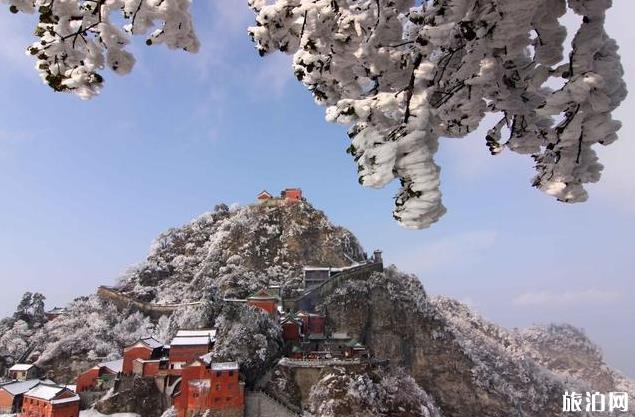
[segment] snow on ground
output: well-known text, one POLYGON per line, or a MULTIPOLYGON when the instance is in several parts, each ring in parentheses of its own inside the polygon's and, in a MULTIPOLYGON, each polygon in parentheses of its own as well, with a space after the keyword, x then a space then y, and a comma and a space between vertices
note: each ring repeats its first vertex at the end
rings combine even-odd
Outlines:
POLYGON ((88 410, 80 411, 80 417, 142 417, 138 414, 132 413, 117 413, 110 415, 105 415, 101 413, 94 409, 92 409, 88 410))

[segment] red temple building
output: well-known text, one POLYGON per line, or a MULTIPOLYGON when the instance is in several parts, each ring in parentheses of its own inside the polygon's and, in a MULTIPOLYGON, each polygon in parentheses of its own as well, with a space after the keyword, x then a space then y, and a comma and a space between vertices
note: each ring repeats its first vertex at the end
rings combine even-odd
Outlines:
POLYGON ((326 322, 326 318, 324 315, 304 312, 301 312, 296 315, 303 322, 302 329, 302 333, 307 336, 323 336, 325 333, 326 322))
POLYGON ((289 201, 298 201, 302 200, 302 190, 299 188, 287 188, 281 192, 281 196, 284 200, 289 201))
POLYGON ((20 412, 22 408, 23 397, 25 393, 41 383, 43 382, 37 379, 31 379, 33 380, 21 381, 16 381, 0 385, 0 415, 5 414, 14 414, 20 412))
POLYGON ((266 203, 277 204, 281 202, 292 202, 290 203, 301 201, 303 198, 303 194, 301 188, 287 188, 280 192, 280 197, 275 197, 271 194, 265 190, 264 190, 257 195, 256 198, 259 203, 266 203))
POLYGON ((123 375, 131 375, 133 372, 133 362, 136 360, 149 360, 153 359, 156 360, 162 358, 164 355, 164 347, 162 343, 151 337, 141 339, 133 345, 124 348, 122 371, 123 375))
POLYGON ((244 397, 244 385, 239 379, 239 368, 237 362, 219 363, 211 363, 208 354, 182 368, 182 379, 180 385, 180 389, 175 395, 173 403, 179 417, 186 417, 198 413, 202 413, 208 410, 212 411, 214 416, 225 417, 242 417, 244 413, 245 402, 244 397))
POLYGON ((210 352, 215 341, 216 334, 216 330, 212 329, 204 329, 202 330, 179 330, 176 335, 172 340, 170 344, 169 357, 169 363, 170 373, 175 375, 180 374, 180 370, 187 364, 210 352))
POLYGON ((96 391, 110 388, 111 383, 118 374, 122 372, 123 368, 123 359, 110 362, 102 363, 84 372, 77 377, 76 384, 76 392, 78 393, 86 391, 96 391))
POLYGON ((280 322, 282 329, 283 339, 285 342, 298 343, 300 342, 302 330, 303 323, 300 319, 291 316, 287 316, 280 322))
POLYGON ((39 384, 24 394, 21 417, 79 417, 80 405, 80 398, 76 393, 65 387, 51 384, 39 384))
POLYGON ((255 294, 247 298, 247 304, 253 306, 258 307, 270 314, 274 315, 277 314, 279 300, 278 296, 269 291, 265 289, 262 289, 255 294))

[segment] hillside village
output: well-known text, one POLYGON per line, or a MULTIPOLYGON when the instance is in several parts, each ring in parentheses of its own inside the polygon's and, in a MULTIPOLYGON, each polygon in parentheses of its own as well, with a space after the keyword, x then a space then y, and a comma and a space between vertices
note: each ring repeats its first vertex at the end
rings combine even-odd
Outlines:
MULTIPOLYGON (((123 379, 140 378, 153 381, 158 391, 173 408, 176 417, 210 416, 219 417, 272 417, 278 413, 296 415, 301 411, 270 392, 264 392, 262 382, 248 388, 240 376, 240 368, 237 362, 214 362, 210 354, 217 340, 217 328, 202 329, 180 329, 167 345, 150 336, 144 337, 123 348, 120 359, 100 363, 76 376, 74 385, 59 385, 47 378, 42 369, 32 363, 18 363, 9 368, 7 377, 10 381, 0 384, 0 413, 13 414, 26 417, 78 417, 81 410, 92 406, 100 397, 116 394, 123 379)), ((383 271, 381 251, 375 251, 371 259, 345 267, 319 266, 304 266, 301 288, 287 289, 280 285, 273 285, 262 289, 244 299, 225 298, 223 302, 247 305, 267 315, 280 326, 284 347, 279 363, 287 367, 309 367, 317 369, 335 365, 344 366, 358 364, 372 360, 366 347, 348 335, 346 331, 327 326, 328 316, 315 310, 323 296, 349 277, 383 271)), ((264 191, 257 195, 258 205, 292 204, 303 199, 301 189, 285 189, 278 198, 264 191)), ((109 301, 137 305, 143 310, 144 304, 121 296, 114 288, 100 287, 99 295, 109 301)), ((64 308, 56 307, 46 312, 47 320, 52 321, 68 313, 64 308)), ((170 312, 170 306, 163 306, 162 312, 170 312)))
MULTIPOLYGON (((604 364, 601 351, 580 330, 567 325, 536 326, 525 330, 508 330, 487 321, 456 300, 427 296, 420 279, 385 264, 379 249, 368 256, 352 233, 329 222, 325 214, 311 206, 299 188, 287 188, 277 196, 263 190, 252 204, 234 209, 222 204, 185 225, 162 233, 154 242, 146 260, 125 273, 114 286, 100 286, 94 294, 76 299, 68 305, 45 310, 43 294, 26 293, 13 316, 0 320, 0 417, 268 417, 508 417, 523 409, 523 417, 566 417, 559 409, 563 390, 602 389, 635 393, 635 383, 604 364)), ((619 417, 633 417, 628 413, 615 413, 619 417)))

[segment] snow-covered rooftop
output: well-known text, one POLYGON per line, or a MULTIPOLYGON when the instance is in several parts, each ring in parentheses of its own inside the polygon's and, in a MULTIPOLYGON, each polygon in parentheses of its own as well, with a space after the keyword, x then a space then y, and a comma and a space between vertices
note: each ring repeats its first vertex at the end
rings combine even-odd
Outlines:
POLYGON ((100 363, 98 366, 107 368, 113 372, 117 373, 122 372, 123 366, 123 359, 119 359, 117 360, 100 363))
POLYGON ((221 363, 212 363, 211 365, 211 369, 215 371, 236 370, 238 370, 238 363, 236 362, 223 362, 221 363))
POLYGON ((51 400, 51 404, 62 404, 71 402, 80 401, 80 399, 79 395, 76 394, 71 397, 64 398, 56 400, 51 400))
POLYGON ((36 365, 30 364, 16 364, 10 368, 10 371, 27 371, 34 367, 36 365))
POLYGON ((177 337, 201 337, 208 336, 213 339, 216 335, 216 329, 201 329, 199 330, 178 330, 176 336, 177 337))
POLYGON ((304 271, 325 271, 340 272, 352 268, 350 267, 324 267, 308 266, 303 267, 304 271))
POLYGON ((170 345, 171 347, 178 346, 190 346, 207 345, 211 342, 211 338, 208 336, 198 336, 196 337, 176 337, 172 340, 170 345))
POLYGON ((50 385, 40 384, 28 391, 25 395, 46 400, 51 400, 53 399, 65 390, 65 387, 60 386, 56 385, 50 385))
POLYGON ((153 349, 155 349, 163 347, 163 344, 158 341, 152 337, 148 337, 140 340, 140 341, 148 346, 153 349))
POLYGON ((9 383, 1 386, 0 389, 4 390, 13 396, 23 394, 42 382, 43 381, 36 379, 31 380, 26 381, 9 383))

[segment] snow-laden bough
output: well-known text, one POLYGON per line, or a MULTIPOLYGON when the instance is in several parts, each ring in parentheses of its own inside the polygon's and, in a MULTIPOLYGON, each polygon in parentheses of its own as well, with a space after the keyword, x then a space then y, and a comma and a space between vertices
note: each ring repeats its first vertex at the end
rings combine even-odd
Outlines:
POLYGON ((37 13, 39 18, 35 31, 38 41, 29 46, 26 52, 36 58, 36 69, 44 82, 56 91, 71 92, 86 100, 99 93, 103 83, 103 78, 99 71, 106 67, 120 74, 126 74, 130 72, 135 62, 133 55, 124 49, 130 43, 130 35, 146 35, 146 44, 164 44, 173 49, 181 49, 192 52, 199 51, 199 42, 194 31, 190 10, 191 0, 0 0, 0 3, 8 3, 12 12, 37 13))
POLYGON ((602 167, 592 146, 597 143, 607 145, 616 140, 620 123, 612 119, 611 113, 627 95, 617 45, 604 31, 605 11, 613 5, 610 0, 337 0, 250 0, 250 6, 256 14, 256 26, 248 29, 261 55, 278 50, 293 54, 293 69, 296 76, 313 94, 317 103, 326 107, 326 120, 349 125, 350 151, 357 164, 360 184, 380 188, 397 178, 402 185, 396 197, 394 217, 407 228, 424 228, 437 221, 446 211, 441 200, 439 168, 434 161, 440 137, 463 137, 476 129, 487 113, 499 114, 501 118, 486 134, 486 144, 493 155, 505 149, 533 156, 537 172, 532 185, 564 202, 580 202, 588 199, 583 184, 599 181, 602 167), (559 21, 569 10, 582 17, 568 59, 563 58, 566 29, 559 21))

